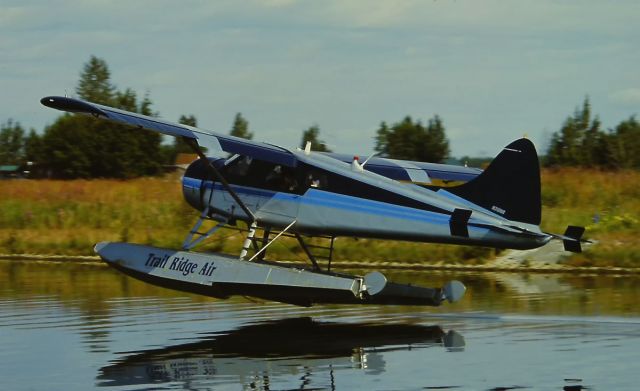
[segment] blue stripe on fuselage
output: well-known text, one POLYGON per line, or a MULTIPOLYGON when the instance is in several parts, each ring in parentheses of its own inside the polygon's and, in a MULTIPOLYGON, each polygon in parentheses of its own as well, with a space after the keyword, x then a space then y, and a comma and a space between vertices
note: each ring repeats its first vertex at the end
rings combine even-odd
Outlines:
POLYGON ((426 211, 418 209, 350 196, 313 189, 309 189, 304 196, 300 198, 300 202, 306 204, 324 206, 339 209, 379 215, 389 217, 434 223, 439 224, 449 224, 449 215, 426 211))
POLYGON ((184 176, 182 180, 183 187, 186 187, 192 189, 200 189, 202 182, 202 180, 184 176))
MULTIPOLYGON (((427 211, 409 207, 396 205, 367 199, 319 190, 311 188, 303 195, 298 195, 235 185, 231 185, 234 191, 239 195, 257 196, 292 202, 298 202, 302 204, 322 206, 342 210, 352 211, 388 217, 445 225, 449 225, 450 215, 427 211)), ((184 186, 199 188, 203 181, 194 178, 184 177, 183 182, 184 186)), ((205 181, 206 189, 224 190, 223 186, 217 182, 205 181)))

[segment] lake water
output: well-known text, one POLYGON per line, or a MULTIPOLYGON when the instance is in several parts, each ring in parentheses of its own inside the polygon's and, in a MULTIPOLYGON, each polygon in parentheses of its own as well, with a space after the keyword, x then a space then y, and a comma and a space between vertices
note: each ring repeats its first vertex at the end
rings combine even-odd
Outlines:
POLYGON ((140 390, 153 389, 224 390, 359 389, 372 390, 437 389, 484 390, 530 389, 535 390, 640 390, 640 278, 631 276, 605 276, 479 273, 385 272, 392 280, 434 286, 456 277, 469 287, 463 301, 438 307, 324 306, 305 308, 269 302, 256 302, 240 298, 224 301, 183 294, 146 285, 103 266, 33 263, 0 261, 0 390, 140 390))

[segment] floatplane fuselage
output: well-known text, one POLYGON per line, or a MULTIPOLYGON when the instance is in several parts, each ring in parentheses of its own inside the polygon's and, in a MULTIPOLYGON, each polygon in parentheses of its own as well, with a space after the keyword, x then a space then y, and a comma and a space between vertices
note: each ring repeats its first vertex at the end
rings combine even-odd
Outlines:
POLYGON ((182 180, 183 193, 187 202, 200 212, 200 217, 179 251, 137 244, 101 242, 94 249, 110 265, 136 278, 170 288, 223 298, 233 295, 244 295, 301 305, 311 305, 315 303, 440 305, 443 300, 458 301, 466 290, 460 282, 453 281, 440 288, 427 288, 390 283, 382 273, 373 272, 361 277, 336 273, 330 269, 334 240, 338 236, 416 241, 522 249, 538 248, 553 238, 563 239, 567 250, 579 251, 583 228, 570 226, 563 236, 544 233, 539 228, 541 213, 539 163, 533 144, 528 139, 519 139, 505 147, 485 171, 450 166, 376 158, 360 163, 358 157, 350 161, 335 155, 313 152, 309 148, 294 150, 224 135, 71 98, 49 97, 40 100, 44 105, 66 111, 83 114, 183 138, 199 156, 186 170, 182 180), (247 236, 239 256, 191 251, 194 247, 214 234, 219 228, 231 225, 238 227, 239 220, 247 224, 247 236), (268 261, 265 256, 270 244, 285 234, 296 238, 313 265, 308 268, 293 267, 268 261), (327 238, 330 242, 327 268, 322 268, 305 240, 308 236, 327 238), (431 178, 457 182, 459 186, 443 187, 431 178), (206 232, 201 231, 202 223, 208 220, 218 223, 206 232), (258 229, 263 230, 262 238, 255 237, 258 229))

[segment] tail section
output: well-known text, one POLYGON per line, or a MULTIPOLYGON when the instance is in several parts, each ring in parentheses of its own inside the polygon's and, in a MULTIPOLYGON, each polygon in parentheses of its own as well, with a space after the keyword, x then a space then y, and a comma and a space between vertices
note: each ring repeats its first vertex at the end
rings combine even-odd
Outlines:
POLYGON ((511 143, 502 150, 483 173, 471 181, 456 187, 449 188, 448 191, 454 194, 494 212, 508 219, 529 224, 539 225, 541 220, 541 192, 539 163, 537 153, 533 144, 530 140, 523 138, 511 143))
POLYGON ((575 226, 568 226, 562 238, 565 251, 569 251, 571 252, 578 253, 582 252, 581 242, 590 242, 581 238, 585 231, 585 227, 575 226))

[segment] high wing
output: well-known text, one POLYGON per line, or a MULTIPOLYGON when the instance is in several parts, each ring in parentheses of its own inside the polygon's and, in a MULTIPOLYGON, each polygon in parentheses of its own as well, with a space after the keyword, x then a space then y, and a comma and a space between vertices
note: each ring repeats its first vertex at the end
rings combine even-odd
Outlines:
MULTIPOLYGON (((403 160, 375 157, 368 159, 364 169, 395 180, 405 182, 411 182, 415 184, 442 187, 448 187, 458 185, 469 181, 480 175, 483 171, 478 168, 466 167, 451 165, 403 160)), ((346 163, 351 163, 353 155, 334 153, 323 153, 326 155, 346 163)))
POLYGON ((55 96, 51 96, 41 99, 41 103, 46 106, 63 111, 89 115, 106 119, 118 123, 130 125, 143 129, 151 130, 167 135, 195 140, 199 146, 207 148, 207 153, 212 156, 221 156, 223 152, 250 156, 257 159, 292 167, 296 166, 297 160, 293 154, 287 149, 269 144, 244 139, 212 131, 205 130, 152 117, 117 109, 107 106, 71 98, 55 96))
MULTIPOLYGON (((63 111, 89 115, 106 119, 116 123, 125 124, 149 130, 176 137, 181 137, 195 140, 199 146, 207 148, 207 155, 222 157, 226 153, 245 155, 261 160, 296 168, 297 159, 293 153, 285 148, 266 143, 248 140, 220 133, 126 111, 99 104, 72 98, 55 96, 50 96, 41 99, 41 103, 46 106, 63 111)), ((483 172, 479 169, 448 165, 373 157, 365 164, 365 169, 394 180, 441 187, 457 185, 468 182, 483 172)), ((346 163, 351 163, 352 155, 332 153, 323 154, 346 163)))

